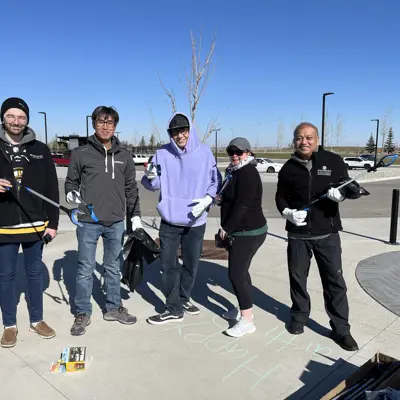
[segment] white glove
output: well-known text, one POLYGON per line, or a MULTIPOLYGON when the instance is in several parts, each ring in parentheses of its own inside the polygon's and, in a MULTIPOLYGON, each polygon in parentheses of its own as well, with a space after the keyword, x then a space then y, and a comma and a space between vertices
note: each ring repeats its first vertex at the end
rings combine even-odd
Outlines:
POLYGON ((67 194, 66 201, 69 203, 74 203, 79 204, 81 203, 80 194, 78 191, 73 190, 67 194))
POLYGON ((146 171, 145 169, 145 174, 149 180, 152 180, 156 178, 157 176, 157 168, 155 164, 153 163, 149 163, 147 166, 146 171))
POLYGON ((286 208, 283 210, 282 216, 286 219, 292 223, 297 226, 304 226, 308 224, 305 221, 308 212, 303 210, 297 211, 297 209, 292 209, 286 208))
POLYGON ((327 197, 328 198, 333 201, 336 202, 340 202, 344 200, 345 198, 340 192, 340 190, 336 188, 332 188, 328 190, 327 197))
POLYGON ((192 211, 191 211, 194 217, 196 218, 198 217, 212 204, 213 200, 209 195, 207 195, 203 198, 199 199, 193 199, 192 202, 197 204, 193 206, 192 211))
POLYGON ((136 217, 131 218, 132 226, 132 231, 134 231, 138 229, 143 229, 141 222, 141 218, 138 216, 134 216, 136 217))

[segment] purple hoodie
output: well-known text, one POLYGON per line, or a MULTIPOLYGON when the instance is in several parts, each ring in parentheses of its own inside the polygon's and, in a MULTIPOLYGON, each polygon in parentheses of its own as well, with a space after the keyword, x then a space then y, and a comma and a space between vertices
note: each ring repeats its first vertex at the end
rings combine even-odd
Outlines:
MULTIPOLYGON (((202 198, 208 194, 214 199, 220 187, 222 177, 216 165, 215 159, 209 147, 200 142, 194 127, 190 121, 190 128, 188 141, 184 151, 177 146, 172 137, 170 137, 170 143, 163 146, 155 153, 152 162, 160 167, 160 175, 150 181, 145 174, 140 182, 147 189, 153 191, 160 190, 160 201, 156 209, 163 220, 173 225, 186 226, 200 226, 207 222, 207 210, 196 220, 190 211, 194 205, 192 200, 202 198)), ((177 114, 187 115, 177 112, 171 119, 177 114)))

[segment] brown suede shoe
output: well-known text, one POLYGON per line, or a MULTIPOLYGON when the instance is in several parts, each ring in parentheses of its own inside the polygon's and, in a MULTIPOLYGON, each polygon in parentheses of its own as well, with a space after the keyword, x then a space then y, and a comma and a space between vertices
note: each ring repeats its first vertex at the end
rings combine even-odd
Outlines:
POLYGON ((10 328, 5 328, 0 343, 1 347, 8 348, 14 347, 16 345, 17 339, 18 330, 16 328, 12 327, 10 328))
POLYGON ((31 323, 30 327, 30 331, 38 334, 41 338, 46 339, 50 339, 56 336, 56 334, 54 330, 50 327, 43 321, 41 321, 34 327, 31 323))

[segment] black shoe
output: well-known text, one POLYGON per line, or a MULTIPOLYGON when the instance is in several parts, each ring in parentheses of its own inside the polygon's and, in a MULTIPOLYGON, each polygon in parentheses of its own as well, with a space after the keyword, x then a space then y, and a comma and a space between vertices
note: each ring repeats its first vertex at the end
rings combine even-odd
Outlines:
POLYGON ((167 310, 167 311, 164 312, 148 318, 147 321, 150 324, 156 325, 169 323, 176 322, 182 322, 183 320, 183 315, 178 315, 171 312, 167 310))
POLYGON ((347 351, 355 351, 359 350, 358 344, 356 342, 353 337, 349 334, 342 336, 338 335, 335 331, 331 331, 330 336, 331 339, 342 348, 347 351))
POLYGON ((107 312, 103 315, 103 319, 107 321, 117 321, 123 324, 127 325, 131 325, 137 322, 137 318, 134 316, 129 314, 127 309, 121 306, 117 309, 111 310, 107 312))
POLYGON ((196 315, 200 313, 200 309, 196 306, 194 305, 189 301, 184 303, 183 302, 182 306, 185 312, 190 315, 196 315))
POLYGON ((75 336, 79 336, 84 334, 86 331, 86 327, 90 325, 91 321, 90 316, 89 314, 81 313, 76 315, 74 323, 70 331, 71 335, 75 336))
POLYGON ((296 321, 292 319, 286 326, 287 331, 291 334, 294 335, 298 335, 303 333, 304 331, 304 324, 300 322, 296 321))

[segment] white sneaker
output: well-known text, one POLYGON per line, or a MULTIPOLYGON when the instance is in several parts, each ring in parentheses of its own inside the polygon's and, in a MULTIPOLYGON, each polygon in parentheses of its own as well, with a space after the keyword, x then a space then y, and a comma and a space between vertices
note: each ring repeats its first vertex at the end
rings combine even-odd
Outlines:
POLYGON ((231 328, 225 331, 227 335, 238 338, 244 336, 244 335, 254 333, 256 330, 254 323, 248 321, 241 317, 237 323, 231 328))
POLYGON ((230 310, 222 313, 221 316, 225 319, 230 320, 234 320, 239 321, 241 316, 241 315, 238 309, 236 308, 234 308, 230 310))

